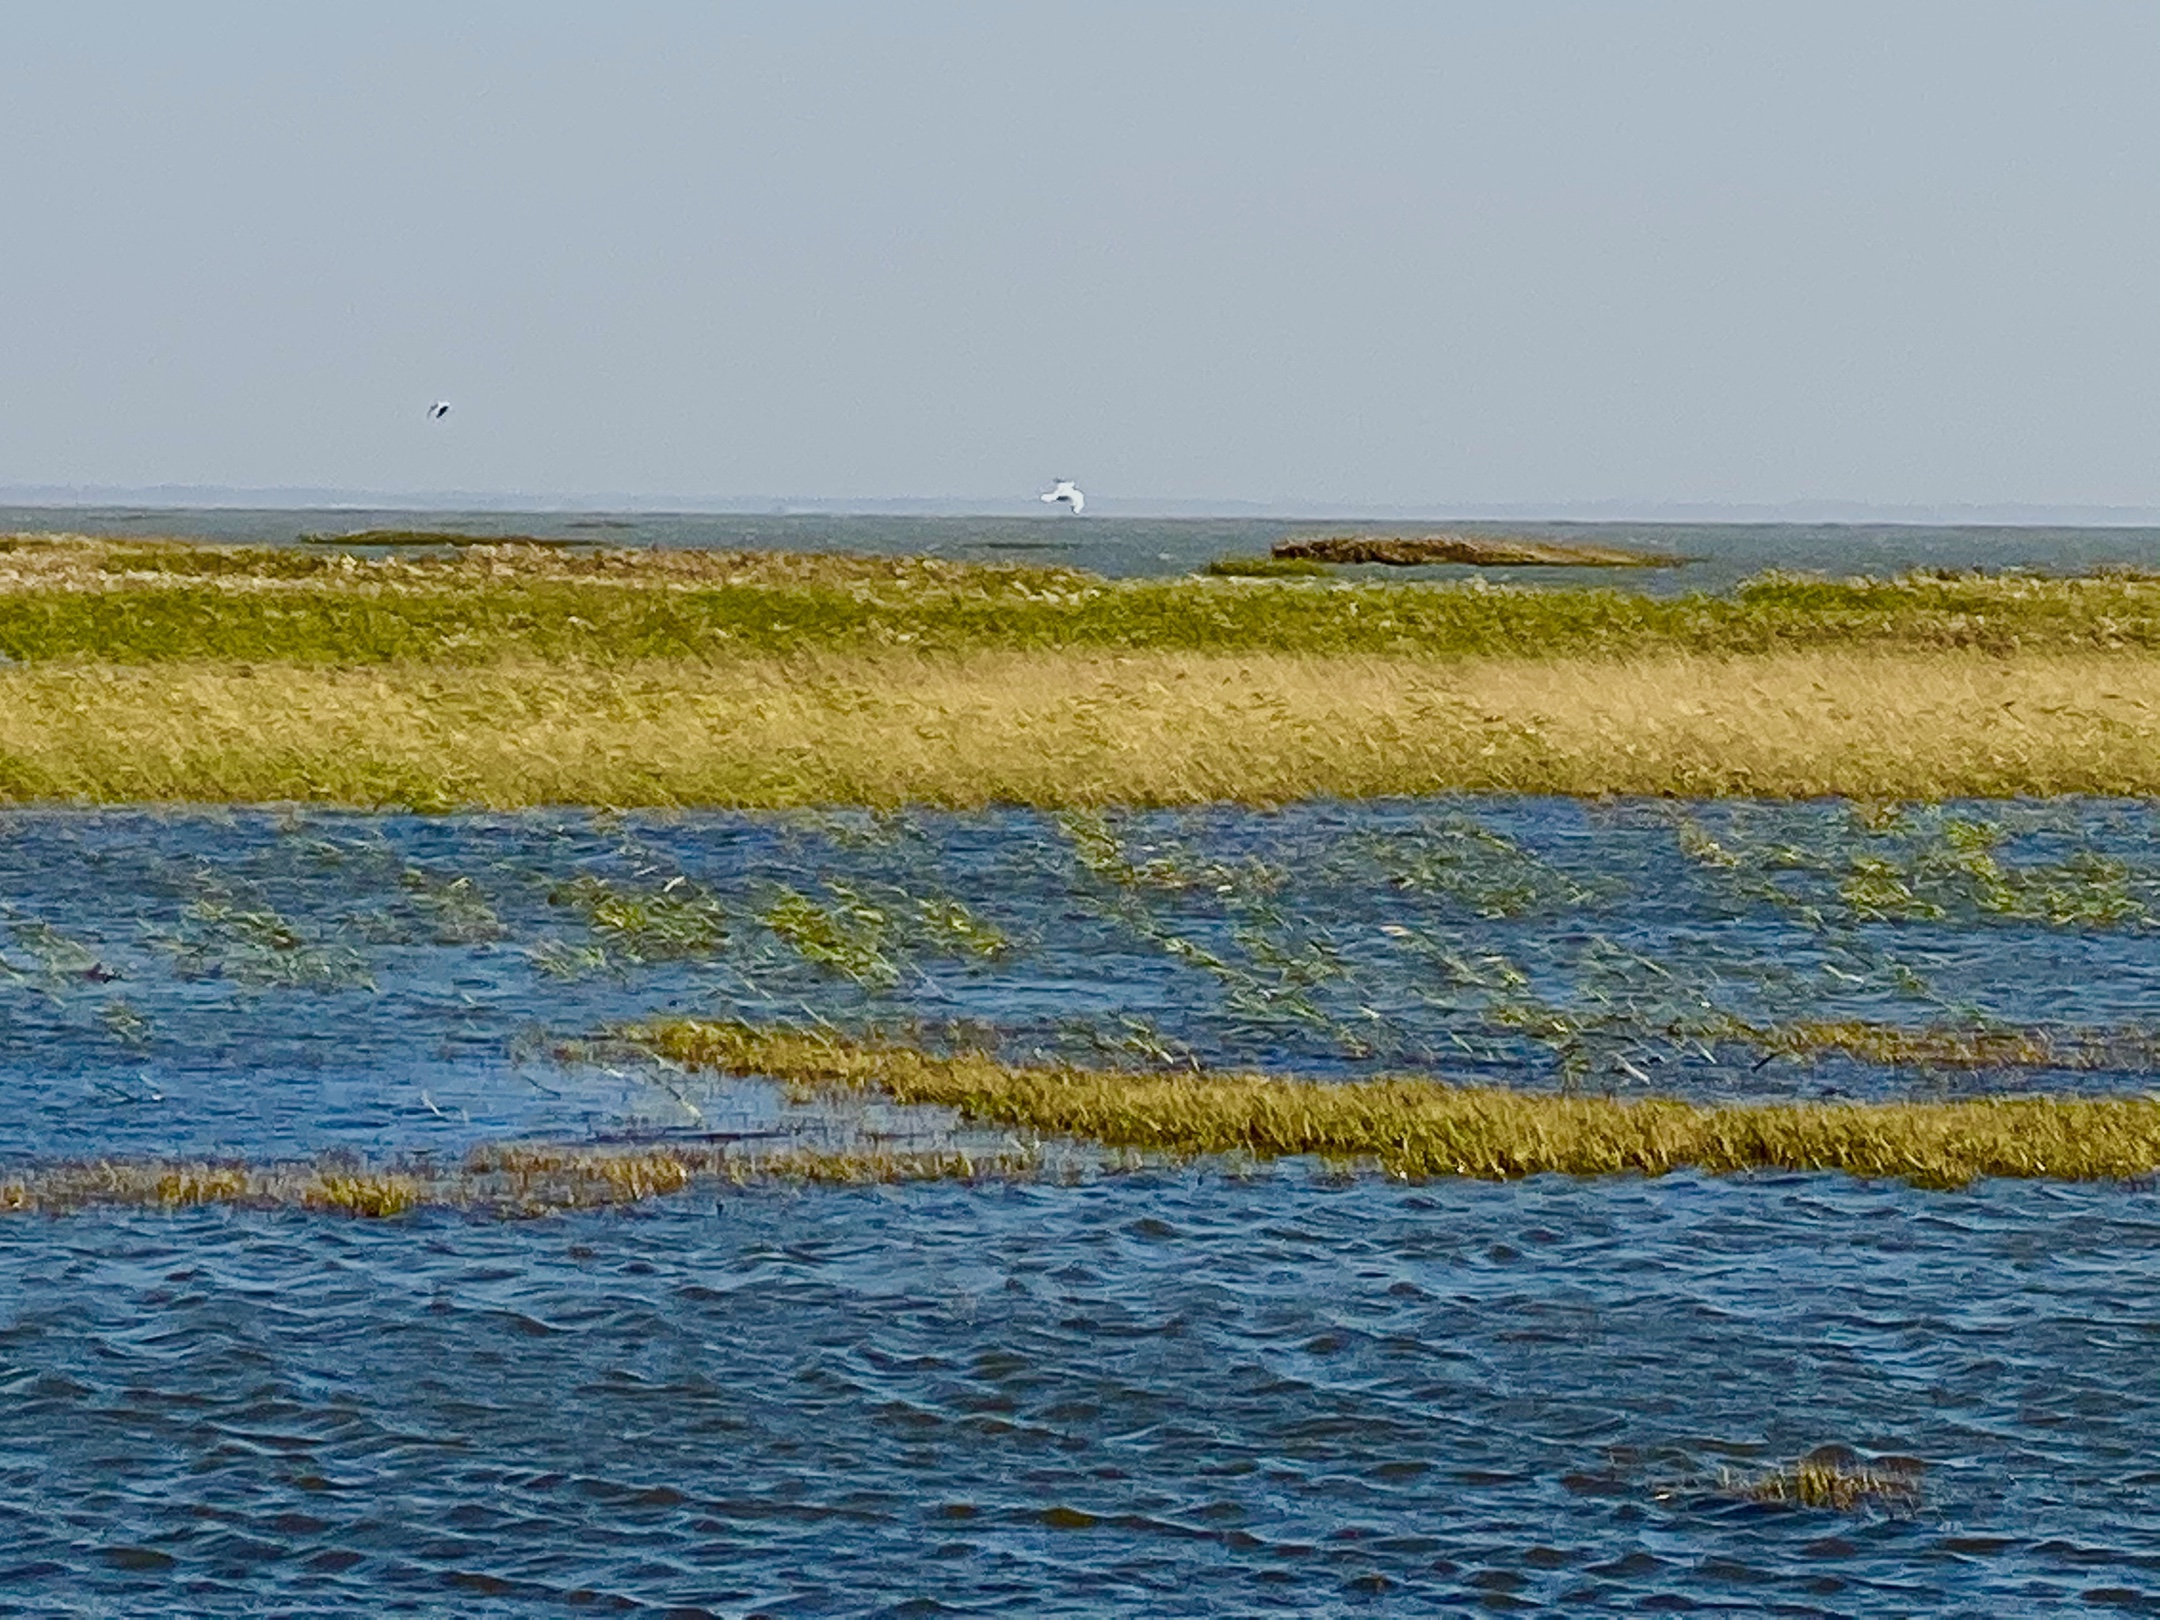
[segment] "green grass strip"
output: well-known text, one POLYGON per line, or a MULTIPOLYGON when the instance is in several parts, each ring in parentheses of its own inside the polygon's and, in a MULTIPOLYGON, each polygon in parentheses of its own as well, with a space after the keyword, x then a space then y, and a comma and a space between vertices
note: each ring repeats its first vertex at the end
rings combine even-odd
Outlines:
POLYGON ((0 555, 0 654, 17 661, 80 659, 119 663, 219 660, 346 664, 428 661, 470 665, 507 658, 606 661, 903 648, 937 653, 1054 650, 1532 658, 1669 652, 1738 654, 1825 647, 2024 650, 2160 649, 2160 579, 2119 575, 2070 579, 1918 574, 1887 580, 1826 581, 1767 574, 1724 596, 1653 597, 1621 589, 1210 577, 1110 581, 1080 572, 887 559, 712 553, 569 552, 538 546, 470 547, 454 558, 368 558, 298 549, 76 544, 36 546, 17 541, 0 555))

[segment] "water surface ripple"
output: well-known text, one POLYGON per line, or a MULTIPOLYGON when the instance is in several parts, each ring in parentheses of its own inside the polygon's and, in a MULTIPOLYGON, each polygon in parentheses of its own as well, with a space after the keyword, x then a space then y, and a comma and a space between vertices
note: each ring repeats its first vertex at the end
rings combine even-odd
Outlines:
POLYGON ((96 1217, 0 1227, 0 1607, 10 1612, 523 1612, 562 1606, 723 1614, 1409 1612, 1573 1606, 1813 1613, 2036 1612, 2074 1604, 2160 1605, 2153 1203, 2146 1192, 2015 1185, 1950 1196, 1801 1176, 1643 1182, 1328 1186, 1290 1173, 1249 1183, 1159 1175, 1087 1186, 765 1192, 632 1214, 497 1225, 435 1216, 383 1225, 244 1213, 96 1217), (1917 1510, 1841 1514, 1736 1501, 1714 1482, 1831 1441, 1927 1462, 1917 1510))

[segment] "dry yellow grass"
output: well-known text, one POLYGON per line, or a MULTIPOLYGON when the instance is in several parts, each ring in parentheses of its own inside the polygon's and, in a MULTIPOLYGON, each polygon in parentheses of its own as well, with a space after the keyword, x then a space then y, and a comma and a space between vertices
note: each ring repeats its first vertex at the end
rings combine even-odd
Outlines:
POLYGON ((1760 655, 1437 662, 1345 657, 1038 651, 947 657, 865 653, 594 665, 505 662, 480 667, 41 663, 0 668, 0 800, 309 802, 510 807, 551 803, 769 807, 814 804, 1162 804, 1465 791, 1903 798, 2160 792, 2160 658, 2132 651, 1994 656, 1974 651, 1840 651, 1760 655))

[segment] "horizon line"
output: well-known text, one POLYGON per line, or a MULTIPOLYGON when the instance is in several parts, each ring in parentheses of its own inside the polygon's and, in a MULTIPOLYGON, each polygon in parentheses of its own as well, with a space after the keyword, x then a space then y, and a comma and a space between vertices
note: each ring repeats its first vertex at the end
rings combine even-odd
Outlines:
MULTIPOLYGON (((1377 503, 1094 495, 1089 498, 1096 515, 1110 518, 1308 522, 1747 523, 2148 527, 2160 526, 2160 505, 2027 502, 1877 502, 1825 499, 1750 502, 1618 499, 1555 501, 1377 503)), ((481 513, 576 513, 764 517, 871 516, 1070 520, 1069 515, 1043 512, 1033 497, 963 497, 639 494, 630 492, 387 491, 320 486, 167 485, 0 484, 0 508, 66 511, 135 506, 159 510, 250 510, 481 513)))

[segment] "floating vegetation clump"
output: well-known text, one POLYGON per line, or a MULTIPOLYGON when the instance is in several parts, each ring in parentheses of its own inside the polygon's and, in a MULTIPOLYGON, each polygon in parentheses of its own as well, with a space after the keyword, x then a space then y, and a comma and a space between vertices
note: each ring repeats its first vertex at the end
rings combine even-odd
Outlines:
POLYGON ((1921 1506, 1924 1468, 1917 1458, 1904 1457, 1864 1458, 1851 1447, 1832 1445, 1816 1448, 1789 1466, 1756 1473, 1728 1470, 1719 1475, 1719 1493, 1762 1504, 1847 1512, 1871 1508, 1898 1510, 1921 1506))
POLYGON ((2014 1098, 1948 1102, 1697 1107, 1671 1098, 1618 1099, 1536 1094, 1415 1079, 1322 1083, 1254 1074, 1153 1075, 1002 1062, 980 1052, 942 1054, 831 1034, 686 1020, 631 1032, 669 1060, 778 1081, 809 1094, 826 1087, 875 1090, 901 1103, 950 1107, 966 1120, 1094 1141, 1110 1148, 1171 1155, 1309 1156, 1370 1165, 1402 1177, 1661 1174, 1689 1167, 1716 1174, 1765 1169, 1831 1171, 1951 1189, 1984 1177, 2042 1177, 2068 1180, 2141 1178, 2160 1170, 2160 1099, 2014 1098))
POLYGON ((987 961, 1006 955, 1011 943, 1003 931, 951 895, 915 895, 896 885, 875 885, 828 877, 822 882, 823 900, 781 885, 759 918, 774 937, 803 961, 872 990, 897 984, 915 951, 987 961))
POLYGON ((401 873, 400 880, 408 906, 423 920, 428 938, 439 945, 474 945, 503 937, 507 930, 492 904, 470 876, 440 877, 416 868, 401 873))

